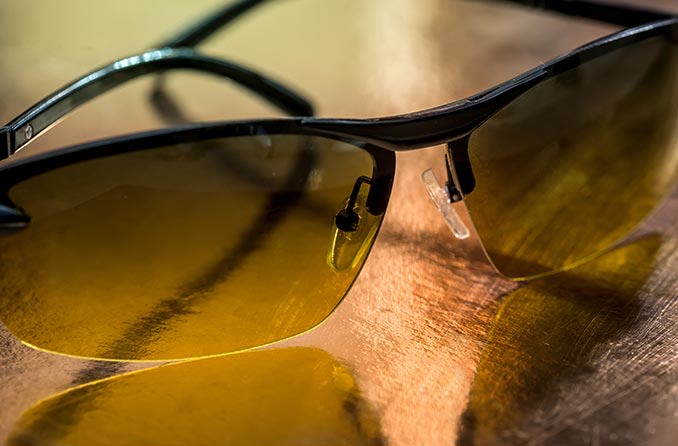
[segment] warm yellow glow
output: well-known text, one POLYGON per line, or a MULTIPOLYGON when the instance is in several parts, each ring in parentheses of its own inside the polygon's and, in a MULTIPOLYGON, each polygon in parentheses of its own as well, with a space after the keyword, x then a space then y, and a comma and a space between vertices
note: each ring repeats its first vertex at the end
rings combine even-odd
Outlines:
POLYGON ((170 365, 104 380, 73 389, 39 403, 23 415, 15 426, 8 445, 131 445, 154 444, 166 446, 181 445, 209 446, 230 445, 376 445, 384 445, 377 416, 364 400, 350 370, 321 349, 292 348, 254 352, 170 365))

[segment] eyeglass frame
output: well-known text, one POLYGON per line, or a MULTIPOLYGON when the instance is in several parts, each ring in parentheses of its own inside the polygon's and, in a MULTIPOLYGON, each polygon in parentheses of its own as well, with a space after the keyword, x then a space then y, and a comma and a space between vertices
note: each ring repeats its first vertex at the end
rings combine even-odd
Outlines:
MULTIPOLYGON (((190 69, 226 78, 248 89, 294 117, 194 124, 133 134, 75 145, 34 156, 0 168, 0 232, 23 228, 31 219, 11 202, 9 191, 14 184, 52 169, 91 159, 163 146, 218 138, 267 134, 291 134, 323 137, 343 141, 366 150, 373 157, 374 165, 366 208, 373 215, 384 213, 389 199, 395 171, 395 153, 443 144, 447 145, 447 191, 450 202, 459 201, 474 188, 475 182, 468 154, 468 140, 473 131, 494 114, 534 86, 602 55, 653 36, 663 35, 678 43, 678 15, 632 7, 576 0, 502 0, 569 15, 588 18, 628 28, 591 42, 485 91, 455 102, 413 113, 373 119, 340 119, 314 118, 310 102, 281 83, 240 65, 201 54, 193 48, 233 21, 268 0, 241 0, 217 11, 174 37, 143 53, 121 59, 89 73, 45 98, 0 129, 0 160, 11 157, 77 107, 125 82, 146 74, 162 74, 173 69, 190 69)), ((154 93, 164 95, 160 82, 154 93)))

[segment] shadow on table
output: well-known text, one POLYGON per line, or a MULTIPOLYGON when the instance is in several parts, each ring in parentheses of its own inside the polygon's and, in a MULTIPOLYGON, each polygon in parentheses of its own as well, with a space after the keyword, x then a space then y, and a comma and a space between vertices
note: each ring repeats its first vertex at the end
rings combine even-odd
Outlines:
POLYGON ((312 444, 335 445, 380 445, 385 443, 376 414, 363 399, 350 371, 326 352, 311 348, 286 348, 249 352, 227 356, 168 365, 103 380, 75 388, 42 401, 22 415, 10 438, 9 445, 63 445, 78 444, 97 445, 122 444, 203 445, 237 444, 268 445, 312 444))
MULTIPOLYGON (((573 270, 531 282, 515 291, 505 298, 492 326, 481 358, 459 434, 459 445, 527 444, 536 439, 528 426, 540 417, 545 417, 538 424, 559 430, 562 420, 548 419, 553 412, 545 409, 562 405, 563 393, 572 392, 569 382, 595 372, 605 361, 616 340, 627 334, 637 322, 642 302, 639 293, 652 271, 662 239, 653 235, 615 250, 573 270)), ((587 394, 575 396, 586 407, 587 394)))

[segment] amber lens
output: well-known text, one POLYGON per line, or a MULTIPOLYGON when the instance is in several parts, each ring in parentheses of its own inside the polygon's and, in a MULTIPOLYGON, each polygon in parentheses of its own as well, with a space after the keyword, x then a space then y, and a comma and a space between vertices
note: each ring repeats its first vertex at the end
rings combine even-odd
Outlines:
POLYGON ((597 57, 540 83, 493 116, 474 132, 467 147, 477 186, 463 198, 490 259, 500 272, 511 278, 527 278, 570 267, 610 247, 625 236, 648 215, 671 190, 676 178, 678 158, 675 136, 678 104, 677 80, 678 60, 676 46, 663 37, 651 37, 597 57))
MULTIPOLYGON (((0 238, 0 264, 2 279, 0 302, 1 319, 19 339, 38 348, 85 357, 120 359, 165 359, 203 356, 235 351, 276 341, 305 331, 323 321, 339 303, 360 270, 365 256, 360 256, 339 270, 328 262, 328 249, 332 246, 336 214, 344 207, 358 177, 373 175, 373 161, 369 153, 350 144, 325 138, 288 135, 264 135, 219 139, 131 152, 88 160, 34 176, 13 186, 9 198, 32 218, 25 230, 0 238)), ((369 249, 382 216, 370 216, 369 224, 375 227, 360 240, 362 255, 369 249)))

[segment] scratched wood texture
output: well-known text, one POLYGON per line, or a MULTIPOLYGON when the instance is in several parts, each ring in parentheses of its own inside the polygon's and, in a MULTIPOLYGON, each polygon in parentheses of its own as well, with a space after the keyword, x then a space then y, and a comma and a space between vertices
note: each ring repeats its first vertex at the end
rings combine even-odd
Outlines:
MULTIPOLYGON (((195 364, 183 374, 170 367, 115 380, 101 388, 83 387, 39 405, 40 400, 98 379, 152 366, 79 360, 29 349, 0 326, 0 443, 11 436, 17 444, 98 444, 129 444, 143 431, 149 443, 168 444, 189 438, 193 444, 215 444, 209 434, 230 419, 235 443, 312 443, 420 445, 570 444, 575 445, 673 445, 678 431, 678 196, 677 192, 618 249, 572 271, 520 285, 501 279, 486 265, 476 240, 455 241, 428 199, 418 176, 426 167, 442 167, 441 147, 399 156, 396 186, 382 231, 358 281, 336 312, 318 329, 270 348, 284 356, 291 346, 315 353, 282 365, 274 356, 224 357, 220 370, 195 364), (220 386, 210 373, 233 378, 222 382, 236 398, 215 398, 220 386), (336 411, 321 416, 312 408, 322 406, 339 397, 336 411), (288 437, 289 431, 303 424, 307 437, 288 437), (244 373, 259 377, 247 386, 239 378, 244 373), (118 382, 136 391, 116 394, 118 382), (343 392, 327 392, 327 378, 343 392), (309 377, 304 387, 292 381, 295 376, 309 377), (89 398, 96 404, 72 403, 89 398), (264 438, 263 429, 277 434, 264 438), (87 420, 99 420, 94 429, 87 420)), ((438 0, 412 2, 405 0, 311 2, 299 0, 268 9, 207 45, 208 51, 252 63, 291 81, 314 98, 324 116, 376 116, 422 109, 472 94, 612 30, 605 26, 505 6, 438 0), (273 36, 272 23, 290 23, 273 36)), ((0 5, 0 119, 6 121, 49 92, 83 72, 116 57, 142 49, 220 1, 164 2, 163 6, 127 1, 93 7, 81 0, 49 3, 33 1, 0 5)), ((159 125, 147 106, 134 106, 150 85, 142 81, 86 108, 37 143, 33 150, 159 125)), ((271 114, 250 98, 233 98, 212 83, 187 79, 183 82, 193 95, 185 100, 194 119, 236 118, 271 114)), ((677 9, 672 0, 646 3, 677 9)))

